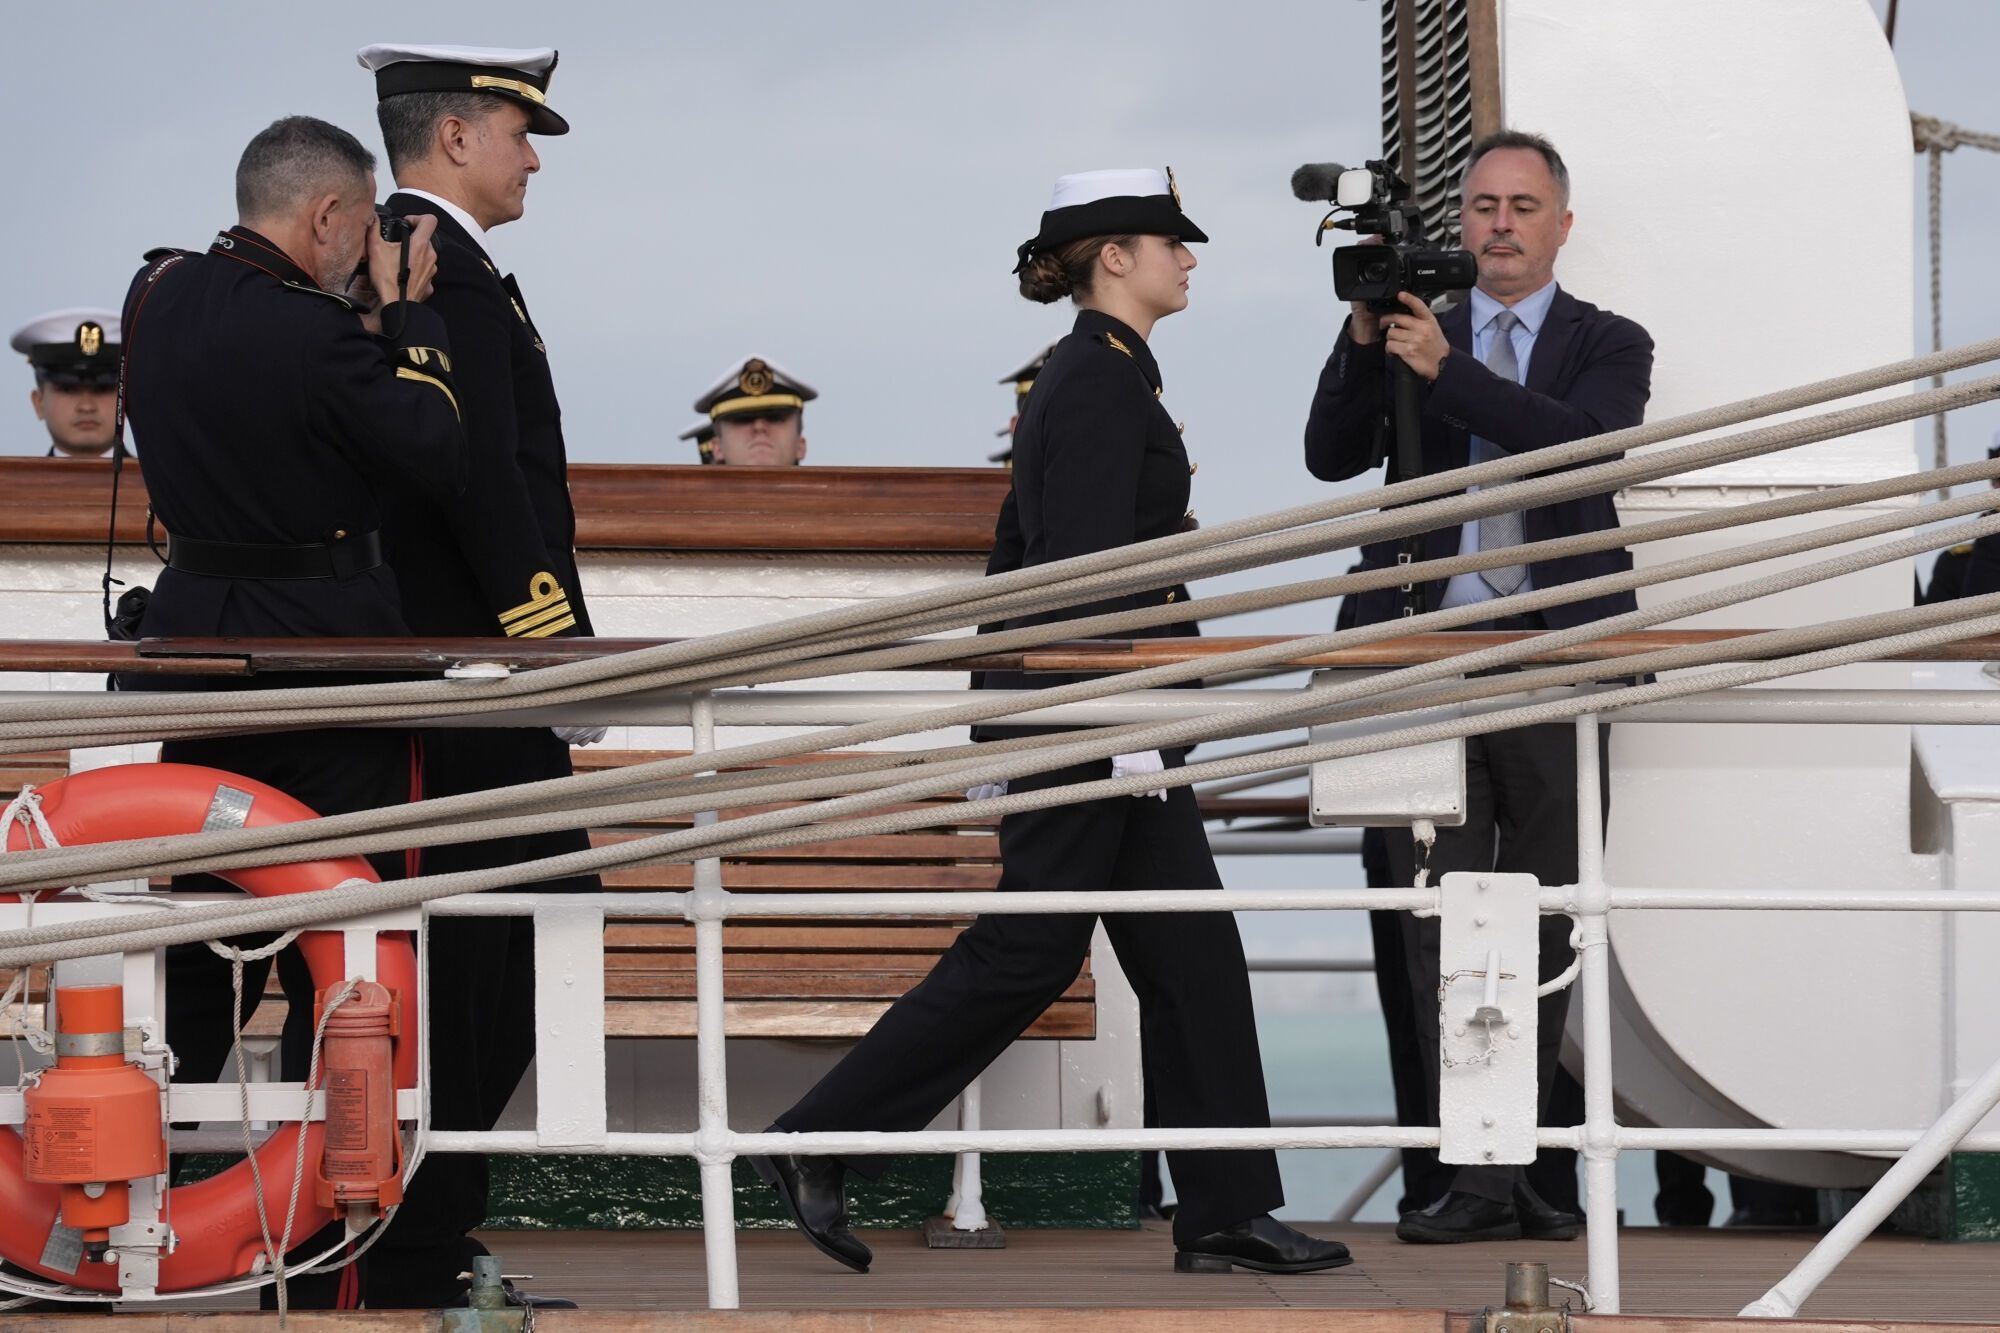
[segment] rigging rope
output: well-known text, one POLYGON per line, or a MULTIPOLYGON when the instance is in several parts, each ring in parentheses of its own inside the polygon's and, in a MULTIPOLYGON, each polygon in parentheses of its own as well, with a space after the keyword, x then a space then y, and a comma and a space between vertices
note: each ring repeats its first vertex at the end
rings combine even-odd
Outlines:
MULTIPOLYGON (((1968 130, 1938 118, 1912 113, 1911 120, 1915 151, 1926 154, 1927 186, 1931 346, 1934 353, 1942 348, 1942 222, 1943 154, 1963 146, 2000 153, 2000 135, 1968 130)), ((1939 413, 1933 418, 1934 446, 1934 466, 1941 469, 1948 464, 1947 429, 1945 414, 1939 413)), ((1945 384, 1942 371, 1931 378, 1934 389, 1945 384)))

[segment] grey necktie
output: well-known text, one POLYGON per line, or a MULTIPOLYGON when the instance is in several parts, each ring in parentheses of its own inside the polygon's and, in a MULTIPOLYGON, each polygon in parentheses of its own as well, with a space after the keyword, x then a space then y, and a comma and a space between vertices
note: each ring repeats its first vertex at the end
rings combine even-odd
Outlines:
MULTIPOLYGON (((1494 374, 1511 382, 1519 383, 1519 367, 1510 332, 1521 322, 1512 311, 1503 310, 1492 320, 1489 349, 1484 363, 1494 374)), ((1517 510, 1479 518, 1477 532, 1479 549, 1483 552, 1521 544, 1524 538, 1523 513, 1517 510)), ((1495 567, 1481 572, 1481 579, 1500 596, 1511 594, 1520 588, 1528 576, 1528 566, 1521 564, 1495 567)), ((1483 440, 1475 440, 1478 463, 1500 457, 1502 452, 1483 440)))

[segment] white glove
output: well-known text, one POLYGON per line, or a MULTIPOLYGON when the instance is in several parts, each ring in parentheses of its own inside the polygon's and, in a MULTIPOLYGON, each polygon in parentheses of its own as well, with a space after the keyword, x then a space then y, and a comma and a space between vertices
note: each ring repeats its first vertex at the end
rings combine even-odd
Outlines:
POLYGON ((966 801, 975 801, 1003 796, 1007 794, 1008 786, 1007 782, 1003 780, 996 783, 985 783, 967 789, 964 794, 966 801))
POLYGON ((550 729, 562 740, 569 745, 574 747, 591 745, 604 739, 607 734, 607 728, 603 726, 590 727, 584 726, 565 727, 559 726, 550 729))
MULTIPOLYGON (((1118 778, 1164 771, 1164 762, 1158 750, 1114 756, 1112 763, 1112 778, 1118 778)), ((1167 798, 1167 791, 1163 789, 1134 792, 1133 797, 1155 797, 1164 802, 1167 798)))

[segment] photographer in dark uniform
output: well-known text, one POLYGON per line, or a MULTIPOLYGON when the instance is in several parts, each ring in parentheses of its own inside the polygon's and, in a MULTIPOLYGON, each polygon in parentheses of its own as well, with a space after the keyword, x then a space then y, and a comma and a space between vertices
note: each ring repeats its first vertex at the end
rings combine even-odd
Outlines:
MULTIPOLYGON (((1383 316, 1357 303, 1322 372, 1305 434, 1306 466, 1321 481, 1357 477, 1384 456, 1386 356, 1399 357, 1422 381, 1421 457, 1424 473, 1440 472, 1640 424, 1649 392, 1653 343, 1640 325, 1575 299, 1555 283, 1554 264, 1571 226, 1568 171, 1553 146, 1538 136, 1505 130, 1474 144, 1461 185, 1462 240, 1478 261, 1477 287, 1440 320, 1421 299, 1405 291, 1399 312, 1383 316)), ((1463 826, 1441 828, 1426 862, 1432 882, 1448 871, 1526 872, 1549 884, 1573 883, 1577 874, 1574 734, 1568 725, 1547 725, 1468 739, 1467 812, 1463 826)), ((1459 1167, 1444 1195, 1401 1219, 1399 1238, 1432 1243, 1510 1238, 1571 1239, 1581 1232, 1579 1217, 1544 1204, 1515 1166, 1459 1167)), ((1418 558, 1432 559, 1618 526, 1613 498, 1603 493, 1423 533, 1418 558)), ((1449 608, 1631 568, 1629 552, 1617 549, 1483 571, 1421 585, 1421 610, 1449 608)), ((1378 955, 1377 967, 1404 968, 1425 1081, 1426 1124, 1437 1124, 1439 921, 1400 913, 1401 955, 1378 955)), ((1629 591, 1466 626, 1470 629, 1561 629, 1636 608, 1629 591)), ((1539 1061, 1544 1112, 1556 1072, 1569 992, 1565 988, 1541 1000, 1539 1061)), ((1546 981, 1572 959, 1567 916, 1543 916, 1539 966, 1546 981)), ((1351 596, 1353 624, 1376 624, 1402 614, 1402 592, 1387 588, 1351 596)), ((1391 829, 1383 841, 1396 884, 1413 883, 1418 857, 1409 832, 1391 829)), ((1401 540, 1364 546, 1361 569, 1396 565, 1401 540)), ((1402 480, 1392 447, 1385 482, 1402 480)))
MULTIPOLYGON (((1022 295, 1046 303, 1072 295, 1079 309, 1073 332, 1059 343, 1023 406, 1013 473, 1025 568, 1165 536, 1183 529, 1192 469, 1174 423, 1159 402, 1160 374, 1146 339, 1157 320, 1186 307, 1191 242, 1207 238, 1182 212, 1169 174, 1141 169, 1061 177, 1038 235, 1019 249, 1022 295)), ((926 1125, 1071 984, 1087 956, 1097 918, 1087 914, 982 916, 958 938, 922 983, 901 998, 849 1054, 777 1122, 783 1131, 916 1130, 926 1125)), ((1159 1121, 1168 1126, 1264 1126, 1269 1119, 1247 972, 1234 918, 1226 912, 1108 914, 1102 921, 1140 1000, 1144 1072, 1158 1078, 1159 1121)), ((1181 787, 1006 816, 1001 822, 1002 890, 1219 889, 1192 790, 1181 787)), ((1193 1151, 1170 1154, 1181 1202, 1173 1227, 1179 1271, 1305 1272, 1349 1263, 1345 1247, 1301 1234, 1267 1215, 1283 1203, 1275 1153, 1193 1151)), ((754 1158, 808 1238, 830 1258, 864 1271, 873 1256, 846 1224, 845 1171, 878 1174, 885 1158, 754 1158)), ((1148 751, 1016 779, 1017 792, 1179 766, 1181 755, 1148 751)), ((1009 621, 1012 627, 1179 601, 1185 590, 1166 588, 1009 621)), ((988 684, 1006 689, 1061 684, 1066 677, 989 672, 988 684)))
MULTIPOLYGON (((409 633, 398 585, 380 553, 384 495, 413 491, 447 503, 465 484, 465 453, 444 325, 425 305, 435 267, 429 220, 417 224, 408 244, 406 297, 376 311, 344 294, 364 257, 372 274, 393 276, 404 262, 399 246, 383 240, 374 210, 373 157, 350 134, 320 120, 291 116, 251 140, 236 171, 239 223, 218 235, 206 253, 157 252, 132 285, 124 308, 125 401, 154 508, 169 534, 168 561, 146 607, 141 632, 148 636, 401 636, 409 633)), ((408 801, 413 739, 404 731, 357 728, 168 741, 162 760, 213 766, 270 784, 326 816, 408 801)), ((213 1081, 230 1048, 231 968, 203 945, 167 950, 168 1036, 186 1082, 213 1081)), ((286 1064, 290 1077, 304 1077, 301 1040, 310 1030, 314 988, 295 949, 278 961, 289 1004, 286 1064)), ((210 681, 213 690, 344 682, 339 676, 210 681)), ((295 1304, 329 1304, 338 1274, 293 1284, 295 1304)), ((245 997, 254 1008, 271 965, 246 964, 245 997)), ((385 877, 403 873, 401 854, 375 858, 385 877)), ((122 689, 162 688, 160 677, 127 677, 122 689)))
MULTIPOLYGON (((576 637, 592 633, 574 558, 575 525, 560 414, 545 347, 517 282, 493 257, 489 232, 523 215, 527 185, 541 165, 530 136, 565 134, 569 124, 547 105, 546 91, 558 58, 556 51, 376 45, 358 52, 359 63, 375 73, 380 127, 398 188, 386 207, 436 225, 438 268, 432 306, 449 330, 470 462, 466 493, 448 506, 421 495, 398 496, 386 514, 385 547, 403 585, 408 632, 424 636, 576 637)), ((487 1130, 496 1124, 534 1054, 534 931, 528 917, 437 919, 430 929, 431 1124, 442 1129, 487 1130)), ((462 1303, 467 1285, 460 1277, 486 1248, 468 1235, 487 1218, 488 1163, 477 1154, 438 1154, 424 1162, 388 1232, 369 1255, 365 1297, 370 1308, 434 1308, 462 1303)), ((427 731, 422 782, 426 798, 455 795, 571 775, 570 746, 602 739, 603 728, 468 728, 427 731)), ((588 832, 577 830, 423 849, 424 872, 451 873, 519 863, 588 849, 588 832)), ((593 891, 602 886, 595 875, 522 885, 521 891, 593 891)), ((512 1291, 514 1304, 567 1305, 571 1302, 512 1291)))

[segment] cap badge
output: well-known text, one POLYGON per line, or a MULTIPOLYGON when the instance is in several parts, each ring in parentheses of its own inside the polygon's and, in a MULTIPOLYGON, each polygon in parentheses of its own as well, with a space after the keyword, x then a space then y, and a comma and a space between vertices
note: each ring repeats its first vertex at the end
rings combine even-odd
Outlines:
POLYGON ((1182 208, 1182 198, 1177 186, 1172 167, 1168 166, 1165 170, 1169 191, 1176 209, 1182 208))
POLYGON ((739 387, 743 393, 753 396, 760 396, 769 392, 774 384, 774 377, 768 366, 761 359, 752 359, 745 367, 739 378, 739 387))
POLYGON ((76 334, 76 343, 81 354, 86 357, 96 356, 102 347, 103 339, 103 328, 95 322, 87 321, 79 325, 76 334))

